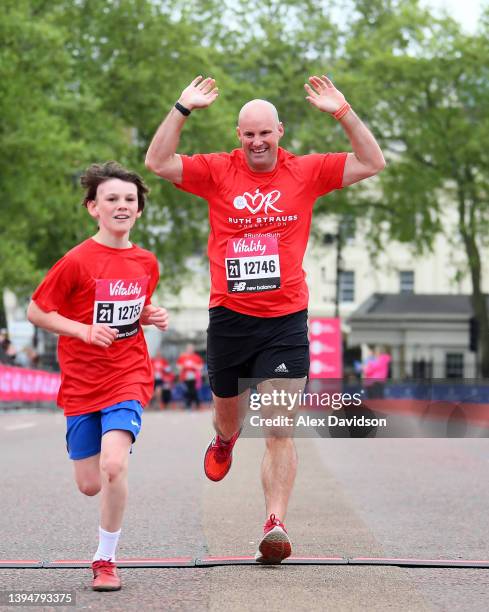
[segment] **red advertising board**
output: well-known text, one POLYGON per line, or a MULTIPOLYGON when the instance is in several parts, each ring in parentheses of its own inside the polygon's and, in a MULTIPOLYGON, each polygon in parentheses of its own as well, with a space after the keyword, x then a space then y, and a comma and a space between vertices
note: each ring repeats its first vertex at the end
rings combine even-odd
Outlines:
POLYGON ((8 402, 13 401, 33 402, 40 401, 56 401, 58 390, 61 382, 61 378, 60 374, 38 370, 34 370, 0 365, 0 401, 8 402))
POLYGON ((311 317, 309 321, 310 353, 310 378, 322 378, 341 379, 343 375, 342 364, 342 347, 341 320, 337 318, 311 317))

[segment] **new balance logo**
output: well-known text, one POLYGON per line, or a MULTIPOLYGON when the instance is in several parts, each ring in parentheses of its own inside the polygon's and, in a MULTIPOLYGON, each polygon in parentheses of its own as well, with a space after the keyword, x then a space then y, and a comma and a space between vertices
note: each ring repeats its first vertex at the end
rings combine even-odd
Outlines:
POLYGON ((245 290, 246 286, 246 282, 235 282, 232 289, 233 292, 236 291, 240 292, 245 290))
POLYGON ((136 420, 131 420, 131 424, 137 427, 138 428, 140 427, 138 422, 134 421, 136 420))
POLYGON ((275 368, 274 372, 279 373, 288 373, 289 371, 286 366, 285 363, 283 363, 281 364, 275 368))

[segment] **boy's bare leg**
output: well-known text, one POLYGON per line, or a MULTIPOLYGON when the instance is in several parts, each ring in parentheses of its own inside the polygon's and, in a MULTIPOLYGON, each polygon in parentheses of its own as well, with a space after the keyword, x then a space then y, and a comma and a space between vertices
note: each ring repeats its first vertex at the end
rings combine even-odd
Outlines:
POLYGON ((100 458, 101 490, 101 516, 100 525, 106 532, 117 532, 121 527, 127 499, 128 487, 127 477, 129 453, 132 442, 132 436, 130 432, 121 430, 113 430, 103 434, 100 458))
POLYGON ((88 496, 93 496, 99 493, 101 489, 100 464, 100 452, 99 454, 80 460, 74 460, 73 462, 75 474, 75 480, 80 491, 82 493, 88 496))

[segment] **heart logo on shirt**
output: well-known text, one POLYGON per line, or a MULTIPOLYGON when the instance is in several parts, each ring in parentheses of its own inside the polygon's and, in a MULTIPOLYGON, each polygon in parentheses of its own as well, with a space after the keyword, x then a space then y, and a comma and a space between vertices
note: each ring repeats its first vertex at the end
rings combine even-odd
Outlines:
POLYGON ((284 212, 272 205, 281 197, 281 193, 277 190, 274 190, 266 194, 261 193, 258 187, 254 194, 245 191, 242 195, 234 197, 233 205, 238 210, 242 210, 246 208, 251 214, 257 214, 264 206, 264 213, 269 215, 269 208, 278 213, 284 212))

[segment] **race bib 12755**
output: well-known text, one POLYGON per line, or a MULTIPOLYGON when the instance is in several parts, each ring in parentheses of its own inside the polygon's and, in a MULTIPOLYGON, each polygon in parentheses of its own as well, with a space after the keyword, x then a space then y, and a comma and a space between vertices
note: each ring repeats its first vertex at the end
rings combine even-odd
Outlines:
POLYGON ((137 333, 139 328, 139 319, 145 302, 148 282, 148 277, 133 279, 96 279, 95 300, 93 318, 93 324, 106 324, 118 330, 117 340, 131 337, 137 333))

